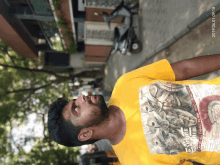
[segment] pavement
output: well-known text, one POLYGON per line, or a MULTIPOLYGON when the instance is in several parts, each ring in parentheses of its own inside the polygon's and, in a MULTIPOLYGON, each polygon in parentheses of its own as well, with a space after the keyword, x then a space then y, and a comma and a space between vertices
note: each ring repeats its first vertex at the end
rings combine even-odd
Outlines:
MULTIPOLYGON (((145 65, 147 65, 165 58, 171 63, 182 60, 198 56, 216 54, 220 54, 220 0, 145 0, 140 0, 140 9, 139 13, 140 17, 140 25, 141 39, 143 46, 143 48, 141 52, 137 54, 132 54, 124 56, 119 54, 114 54, 109 57, 104 70, 105 75, 104 82, 104 91, 112 91, 117 79, 122 75, 130 71, 145 65), (212 27, 214 27, 215 33, 215 37, 212 36, 212 27), (211 21, 215 19, 215 24, 211 21)), ((213 73, 195 78, 193 79, 211 79, 220 76, 220 71, 218 71, 213 73)))

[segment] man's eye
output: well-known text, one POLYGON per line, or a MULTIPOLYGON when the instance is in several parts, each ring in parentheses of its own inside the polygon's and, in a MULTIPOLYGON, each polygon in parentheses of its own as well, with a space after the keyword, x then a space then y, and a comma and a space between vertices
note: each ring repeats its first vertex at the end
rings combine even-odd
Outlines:
POLYGON ((73 99, 74 101, 72 107, 72 111, 78 112, 76 102, 75 104, 75 99, 73 99))
POLYGON ((78 112, 77 107, 75 104, 72 108, 73 111, 78 112))
POLYGON ((72 111, 73 114, 77 114, 78 112, 77 106, 73 106, 72 111))

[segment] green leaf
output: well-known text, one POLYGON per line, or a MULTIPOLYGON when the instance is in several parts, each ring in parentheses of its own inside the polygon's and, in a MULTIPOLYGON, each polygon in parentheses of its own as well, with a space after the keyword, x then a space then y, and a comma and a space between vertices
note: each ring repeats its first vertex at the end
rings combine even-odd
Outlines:
MULTIPOLYGON (((8 165, 28 165, 32 164, 39 165, 50 164, 52 163, 56 164, 57 155, 60 155, 60 159, 65 158, 65 162, 76 162, 76 156, 79 155, 79 151, 75 149, 61 146, 54 142, 50 142, 54 145, 50 147, 49 143, 41 138, 29 137, 25 136, 25 142, 15 141, 19 146, 20 154, 14 152, 12 148, 12 141, 10 136, 10 132, 9 121, 12 121, 12 126, 16 127, 20 125, 27 124, 27 114, 34 113, 38 116, 38 120, 42 122, 42 114, 47 114, 51 102, 56 100, 61 94, 65 94, 67 97, 70 96, 70 93, 68 85, 68 81, 58 84, 58 88, 54 88, 53 86, 48 86, 37 91, 26 90, 32 88, 37 88, 46 84, 50 83, 52 76, 44 72, 36 72, 12 68, 0 67, 0 138, 0 159, 8 159, 8 165), (31 152, 25 153, 24 148, 26 142, 32 140, 36 142, 31 152)), ((18 67, 33 69, 32 68, 38 69, 39 64, 43 57, 38 58, 40 59, 24 59, 18 55, 15 51, 10 51, 11 56, 18 67)), ((0 51, 0 60, 3 60, 6 64, 10 66, 14 66, 14 65, 10 58, 8 58, 6 53, 0 51)), ((4 47, 7 52, 8 52, 9 47, 0 40, 0 46, 4 47)), ((47 134, 47 139, 49 139, 48 134, 48 130, 46 130, 47 134)), ((63 77, 68 75, 62 74, 63 77)), ((44 69, 52 69, 48 67, 44 69)))

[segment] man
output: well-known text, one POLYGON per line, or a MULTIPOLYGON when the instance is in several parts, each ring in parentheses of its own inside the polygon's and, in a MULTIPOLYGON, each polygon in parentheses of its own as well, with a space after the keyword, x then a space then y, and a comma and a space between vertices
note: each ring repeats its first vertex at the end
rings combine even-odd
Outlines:
POLYGON ((220 69, 220 55, 209 55, 185 60, 171 64, 165 59, 125 74, 118 79, 107 107, 102 96, 87 96, 82 95, 76 100, 67 101, 62 99, 59 99, 51 105, 48 118, 48 124, 49 134, 52 139, 58 143, 67 146, 78 146, 93 143, 100 139, 108 139, 116 153, 122 165, 143 165, 147 164, 151 165, 170 164, 174 165, 179 164, 185 165, 202 163, 205 164, 220 164, 220 128, 219 121, 212 122, 211 116, 218 112, 220 97, 220 77, 210 80, 187 80, 187 79, 209 73, 220 69))

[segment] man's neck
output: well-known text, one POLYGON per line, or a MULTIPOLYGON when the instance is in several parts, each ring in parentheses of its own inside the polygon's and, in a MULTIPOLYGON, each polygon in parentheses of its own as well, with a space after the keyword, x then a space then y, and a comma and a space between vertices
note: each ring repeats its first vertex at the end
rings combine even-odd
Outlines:
POLYGON ((126 129, 126 122, 125 117, 123 112, 119 107, 115 106, 110 106, 109 109, 109 119, 103 123, 99 129, 97 130, 99 130, 93 138, 102 139, 108 139, 112 145, 115 145, 121 142, 123 139, 125 135, 126 129))
POLYGON ((126 131, 126 120, 123 112, 119 107, 115 106, 111 106, 110 105, 109 110, 113 112, 111 116, 110 116, 111 118, 109 124, 110 127, 112 131, 109 137, 109 140, 112 145, 115 145, 121 142, 123 139, 125 135, 126 131))

